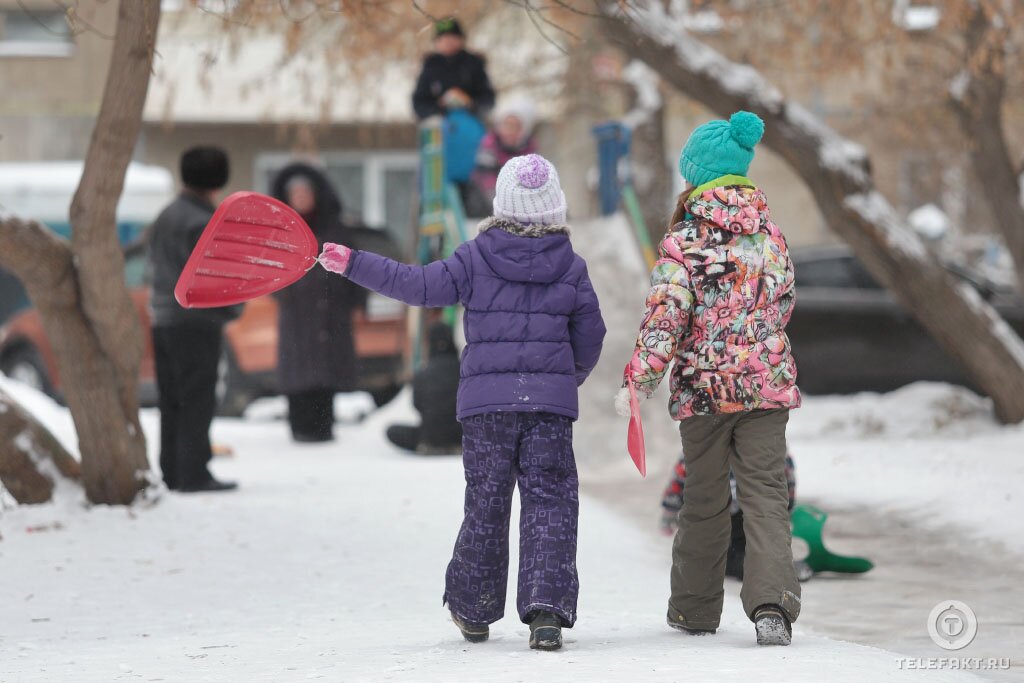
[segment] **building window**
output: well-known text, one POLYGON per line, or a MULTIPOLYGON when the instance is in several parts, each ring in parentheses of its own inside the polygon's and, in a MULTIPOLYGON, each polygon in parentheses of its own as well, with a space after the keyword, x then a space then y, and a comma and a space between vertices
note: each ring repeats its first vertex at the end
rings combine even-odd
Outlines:
POLYGON ((26 9, 11 9, 0 13, 0 57, 67 57, 72 55, 74 51, 73 36, 64 11, 59 9, 32 10, 26 9))
MULTIPOLYGON (((341 196, 345 214, 359 216, 368 226, 385 229, 405 253, 412 253, 415 247, 412 226, 418 162, 418 155, 411 151, 380 151, 376 152, 325 152, 320 156, 321 165, 336 190, 341 196)), ((257 156, 255 180, 259 191, 268 192, 275 174, 293 159, 290 155, 269 153, 257 156)))

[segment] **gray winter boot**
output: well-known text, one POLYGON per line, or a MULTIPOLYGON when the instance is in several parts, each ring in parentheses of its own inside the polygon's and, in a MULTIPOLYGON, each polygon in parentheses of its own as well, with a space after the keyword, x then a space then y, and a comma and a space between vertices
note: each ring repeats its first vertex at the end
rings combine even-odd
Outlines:
POLYGON ((754 617, 755 628, 758 645, 776 645, 787 646, 791 644, 792 636, 792 629, 790 621, 785 612, 778 605, 763 605, 755 610, 754 617))

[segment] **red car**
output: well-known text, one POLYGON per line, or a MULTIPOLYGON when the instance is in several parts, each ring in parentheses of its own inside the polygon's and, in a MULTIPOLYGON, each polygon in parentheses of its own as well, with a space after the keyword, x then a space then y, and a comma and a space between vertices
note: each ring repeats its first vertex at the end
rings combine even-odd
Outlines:
MULTIPOLYGON (((262 297, 246 303, 241 316, 227 325, 218 391, 219 413, 225 415, 240 415, 251 402, 259 397, 276 394, 277 331, 277 303, 270 297, 262 297)), ((370 292, 365 310, 354 313, 354 328, 360 389, 370 393, 378 405, 383 405, 398 393, 406 375, 405 357, 408 346, 408 330, 405 305, 370 292)), ((37 311, 31 307, 13 315, 0 331, 0 370, 10 377, 35 387, 57 399, 61 400, 61 380, 53 352, 37 311)), ((146 334, 145 347, 140 369, 140 400, 143 405, 156 405, 155 373, 148 307, 149 291, 145 281, 146 263, 143 248, 134 248, 126 252, 126 280, 146 334)), ((364 228, 359 234, 366 247, 382 253, 395 252, 393 244, 385 233, 364 228)))

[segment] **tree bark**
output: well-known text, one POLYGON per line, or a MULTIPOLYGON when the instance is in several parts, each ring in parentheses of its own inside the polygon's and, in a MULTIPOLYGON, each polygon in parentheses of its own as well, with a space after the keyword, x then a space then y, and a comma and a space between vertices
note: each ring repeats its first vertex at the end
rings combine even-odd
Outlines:
POLYGON ((37 504, 49 501, 52 496, 56 477, 78 480, 80 473, 79 465, 50 432, 8 395, 0 389, 0 482, 19 504, 37 504))
POLYGON ((657 245, 665 234, 671 211, 671 170, 665 160, 665 102, 658 92, 658 77, 653 77, 653 83, 631 85, 635 79, 626 78, 625 82, 631 88, 631 110, 627 113, 625 123, 632 128, 631 162, 635 188, 648 233, 653 244, 657 245), (657 99, 639 91, 643 87, 654 88, 657 99))
POLYGON ((138 371, 144 342, 138 316, 123 280, 124 261, 115 228, 115 214, 125 174, 139 132, 152 63, 160 13, 160 0, 123 0, 119 5, 116 33, 102 102, 86 157, 83 176, 71 206, 72 239, 70 245, 36 223, 10 219, 0 222, 0 263, 21 279, 39 312, 61 370, 62 388, 79 437, 83 479, 88 499, 94 503, 129 504, 147 484, 148 463, 144 436, 139 423, 137 393, 138 371))
POLYGON ((949 102, 970 141, 970 158, 972 167, 1013 260, 1020 289, 1024 293, 1024 204, 1020 201, 1019 172, 1012 159, 1003 126, 1003 108, 1006 86, 1006 46, 1010 30, 1005 17, 1000 22, 989 13, 997 11, 983 2, 974 3, 964 34, 966 48, 963 69, 951 88, 949 102))
POLYGON ((682 23, 655 0, 631 3, 627 9, 614 0, 599 3, 609 36, 632 57, 641 59, 678 90, 724 116, 742 108, 757 113, 766 121, 765 144, 786 160, 809 186, 830 228, 848 243, 865 266, 908 309, 951 357, 961 364, 978 387, 992 398, 997 417, 1006 423, 1024 421, 1024 345, 992 308, 970 287, 956 282, 930 255, 918 237, 874 187, 866 154, 857 144, 847 141, 800 106, 786 100, 780 92, 751 67, 734 63, 683 31, 682 23))

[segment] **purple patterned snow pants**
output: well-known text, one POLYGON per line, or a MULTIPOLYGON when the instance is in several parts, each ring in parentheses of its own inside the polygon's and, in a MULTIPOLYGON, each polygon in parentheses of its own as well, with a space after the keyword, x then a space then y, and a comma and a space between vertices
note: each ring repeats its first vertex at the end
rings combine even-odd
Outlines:
POLYGON ((578 515, 578 480, 572 447, 572 419, 548 413, 495 412, 472 416, 463 420, 463 457, 466 477, 465 516, 446 575, 445 602, 454 613, 471 624, 490 624, 504 617, 509 557, 509 530, 513 491, 518 480, 521 502, 518 613, 525 624, 534 610, 550 611, 560 616, 566 628, 575 623, 579 584, 576 565, 578 515))

